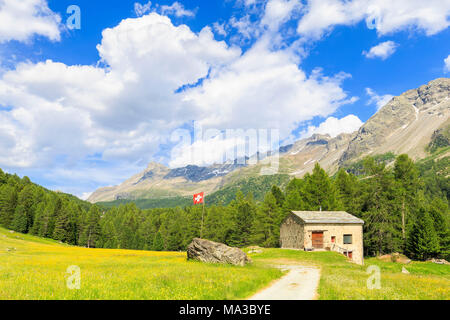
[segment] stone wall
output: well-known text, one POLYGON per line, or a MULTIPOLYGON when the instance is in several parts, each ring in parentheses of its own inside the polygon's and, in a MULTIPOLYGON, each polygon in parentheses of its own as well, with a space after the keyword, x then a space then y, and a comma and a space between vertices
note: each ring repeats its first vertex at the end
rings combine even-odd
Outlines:
POLYGON ((281 248, 298 249, 304 249, 304 229, 301 220, 295 216, 291 214, 285 219, 280 228, 280 234, 281 248))

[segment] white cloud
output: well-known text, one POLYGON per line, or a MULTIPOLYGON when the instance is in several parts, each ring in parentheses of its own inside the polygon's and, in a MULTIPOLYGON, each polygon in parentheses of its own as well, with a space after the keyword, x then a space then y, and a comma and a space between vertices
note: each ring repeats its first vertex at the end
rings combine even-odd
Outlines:
POLYGON ((174 16, 179 18, 182 17, 194 17, 196 12, 189 10, 185 9, 185 7, 180 2, 175 2, 171 5, 162 5, 156 4, 153 6, 151 1, 143 4, 136 2, 134 5, 134 9, 136 16, 140 17, 148 13, 155 12, 168 16, 174 16))
POLYGON ((214 23, 213 24, 213 28, 216 33, 223 36, 227 36, 226 26, 225 23, 220 23, 216 22, 214 23))
POLYGON ((135 3, 134 6, 135 14, 139 17, 151 12, 152 2, 150 1, 144 4, 139 3, 135 3))
POLYGON ((325 121, 321 123, 318 127, 313 126, 309 126, 307 130, 302 134, 302 138, 306 138, 311 136, 314 134, 328 134, 332 137, 335 137, 343 133, 352 133, 358 130, 364 123, 356 116, 352 114, 340 119, 334 117, 330 117, 325 121))
POLYGON ((385 60, 393 54, 394 54, 398 46, 395 42, 391 41, 386 41, 375 46, 370 49, 369 52, 364 51, 363 54, 368 58, 374 59, 375 58, 380 58, 383 60, 385 60))
POLYGON ((342 81, 350 75, 339 74, 334 77, 325 77, 316 69, 312 75, 308 76, 298 66, 298 59, 287 51, 270 51, 267 44, 259 42, 239 59, 223 68, 211 78, 204 81, 201 87, 195 88, 186 93, 186 100, 196 105, 205 112, 200 122, 206 127, 229 128, 280 128, 281 140, 285 137, 303 121, 309 120, 316 116, 327 116, 332 113, 343 104, 353 102, 341 88, 342 81))
POLYGON ((190 10, 186 10, 182 4, 178 2, 174 2, 171 6, 165 5, 161 6, 161 10, 162 14, 169 15, 174 15, 177 17, 182 17, 186 16, 191 17, 195 16, 194 12, 190 10))
POLYGON ((86 201, 92 194, 94 192, 82 192, 82 194, 78 197, 81 199, 86 201))
POLYGON ((120 161, 130 161, 141 160, 146 163, 172 130, 187 120, 200 116, 194 107, 182 101, 183 95, 174 92, 183 85, 196 83, 199 79, 206 77, 210 68, 216 68, 239 56, 241 50, 229 47, 223 42, 214 41, 211 31, 207 28, 195 35, 186 25, 175 27, 167 17, 152 13, 137 19, 126 19, 114 28, 104 30, 102 42, 98 47, 99 53, 107 68, 87 66, 70 66, 48 60, 37 64, 25 63, 18 65, 16 70, 6 72, 0 80, 0 104, 15 107, 10 111, 0 111, 0 131, 9 133, 7 141, 0 146, 0 166, 19 167, 47 166, 74 163, 94 154, 101 154, 103 160, 120 161))
MULTIPOLYGON (((264 37, 243 55, 240 49, 215 40, 211 30, 208 26, 196 35, 186 25, 174 26, 169 18, 153 12, 138 18, 123 20, 118 26, 103 30, 101 43, 97 47, 103 67, 67 65, 49 60, 35 64, 30 62, 23 63, 0 76, 0 105, 12 106, 12 110, 0 110, 0 165, 7 169, 22 168, 38 168, 64 180, 64 175, 74 177, 73 172, 86 172, 79 179, 86 179, 89 185, 101 181, 116 182, 107 176, 123 167, 136 168, 151 160, 162 144, 168 143, 172 131, 191 120, 198 120, 205 128, 232 129, 261 129, 280 128, 280 139, 287 138, 300 123, 318 116, 327 117, 342 105, 354 101, 342 88, 342 83, 349 75, 342 73, 329 77, 322 74, 318 69, 308 76, 299 66, 299 58, 287 49, 273 51, 270 46, 270 38, 264 37)), ((229 148, 230 140, 213 145, 222 150, 229 148)), ((173 159, 174 164, 184 162, 173 159)), ((214 159, 215 153, 206 160, 214 159)))
POLYGON ((176 147, 172 150, 172 158, 170 159, 169 166, 173 168, 186 166, 188 164, 201 166, 205 166, 213 164, 222 164, 226 161, 231 161, 236 159, 235 147, 245 148, 246 144, 245 139, 237 137, 238 138, 224 138, 222 133, 216 136, 205 140, 204 139, 196 141, 190 144, 183 144, 176 147))
POLYGON ((427 1, 419 0, 345 0, 309 0, 304 15, 299 22, 297 32, 306 38, 318 39, 338 25, 354 25, 365 19, 368 28, 376 29, 379 35, 386 35, 403 30, 414 29, 422 31, 428 35, 432 35, 446 29, 450 24, 450 0, 431 0, 427 1))
POLYGON ((294 10, 300 9, 302 5, 299 0, 269 0, 266 5, 264 15, 261 21, 262 26, 267 26, 269 30, 274 31, 278 31, 280 25, 286 22, 291 19, 294 10))
POLYGON ((257 22, 251 20, 250 15, 247 14, 239 19, 235 17, 230 18, 229 23, 230 27, 236 29, 238 33, 242 36, 243 40, 247 40, 249 39, 258 37, 261 33, 261 31, 257 22))
POLYGON ((377 106, 377 110, 379 110, 383 107, 394 98, 394 96, 389 94, 379 96, 374 90, 370 88, 366 88, 366 92, 367 94, 370 98, 367 104, 368 105, 370 105, 374 104, 377 106))
POLYGON ((444 71, 446 72, 450 72, 450 54, 444 61, 444 71))
POLYGON ((15 40, 25 42, 30 40, 32 36, 37 35, 46 37, 53 41, 60 41, 60 25, 61 19, 59 15, 50 10, 46 0, 0 0, 0 43, 15 40))

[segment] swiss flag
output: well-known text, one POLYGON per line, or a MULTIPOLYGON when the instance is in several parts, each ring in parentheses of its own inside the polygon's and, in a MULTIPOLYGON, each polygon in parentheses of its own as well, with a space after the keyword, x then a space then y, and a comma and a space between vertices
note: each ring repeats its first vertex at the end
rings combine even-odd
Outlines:
POLYGON ((202 193, 194 194, 193 197, 193 201, 194 205, 197 204, 205 203, 204 202, 204 192, 200 192, 202 193))

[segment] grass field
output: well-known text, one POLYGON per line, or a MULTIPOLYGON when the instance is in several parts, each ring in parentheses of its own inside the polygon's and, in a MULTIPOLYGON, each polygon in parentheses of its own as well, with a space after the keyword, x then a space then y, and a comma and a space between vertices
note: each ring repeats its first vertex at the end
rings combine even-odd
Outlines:
POLYGON ((125 250, 91 249, 69 246, 23 234, 13 233, 0 228, 0 299, 201 299, 243 299, 282 275, 279 270, 262 266, 233 267, 235 266, 203 264, 198 262, 186 261, 186 254, 174 252, 152 252, 125 250), (69 290, 66 285, 67 268, 72 265, 78 265, 81 270, 81 290, 69 290))
POLYGON ((0 228, 0 299, 214 299, 244 299, 283 275, 282 272, 272 267, 274 265, 294 263, 308 265, 315 265, 321 269, 321 278, 319 290, 320 299, 450 299, 450 266, 415 262, 405 266, 411 274, 402 274, 402 264, 380 261, 374 258, 366 260, 366 266, 358 266, 347 261, 345 257, 333 252, 309 252, 275 249, 264 249, 263 253, 252 254, 253 264, 244 267, 204 264, 196 262, 186 261, 186 254, 175 252, 153 252, 126 250, 88 249, 60 244, 54 241, 16 233, 0 228), (366 284, 369 275, 365 272, 369 265, 378 265, 381 270, 381 289, 368 290, 366 284), (79 266, 81 271, 81 290, 69 290, 66 285, 66 280, 69 275, 66 271, 70 265, 79 266))
POLYGON ((429 262, 413 262, 406 265, 398 263, 380 261, 376 258, 366 259, 363 267, 350 262, 345 257, 333 252, 308 252, 291 250, 265 249, 263 253, 251 257, 255 263, 264 265, 277 264, 294 264, 315 265, 321 269, 321 278, 318 292, 319 299, 326 300, 422 300, 430 299, 437 300, 450 300, 450 265, 440 265, 429 262), (367 280, 372 274, 367 272, 368 266, 375 265, 380 268, 381 284, 381 289, 368 289, 367 280), (411 274, 402 274, 402 267, 406 268, 411 274))

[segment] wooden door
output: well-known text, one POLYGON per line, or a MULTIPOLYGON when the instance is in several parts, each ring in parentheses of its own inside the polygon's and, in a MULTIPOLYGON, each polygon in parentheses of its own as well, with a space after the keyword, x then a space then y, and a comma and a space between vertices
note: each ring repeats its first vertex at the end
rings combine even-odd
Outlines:
POLYGON ((322 249, 323 247, 323 232, 312 232, 312 244, 313 248, 318 249, 322 249))

